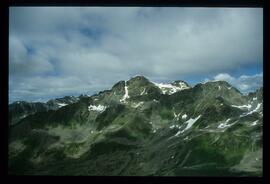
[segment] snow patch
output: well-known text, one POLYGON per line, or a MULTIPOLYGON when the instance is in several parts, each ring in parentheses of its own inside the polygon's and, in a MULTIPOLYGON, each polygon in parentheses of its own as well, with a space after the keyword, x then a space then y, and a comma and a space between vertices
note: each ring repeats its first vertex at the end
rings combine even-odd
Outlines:
POLYGON ((188 136, 183 139, 184 140, 188 140, 190 138, 188 136))
POLYGON ((256 108, 253 110, 247 113, 246 115, 248 115, 258 111, 262 104, 263 103, 258 103, 256 108))
POLYGON ((184 122, 188 124, 187 125, 185 129, 182 131, 186 131, 186 130, 191 128, 196 121, 202 116, 200 114, 199 116, 195 118, 196 119, 190 118, 188 121, 184 122))
POLYGON ((228 123, 230 120, 230 118, 226 120, 225 123, 228 123))
POLYGON ((182 119, 186 119, 187 117, 187 115, 185 113, 183 116, 182 114, 182 119))
POLYGON ((144 88, 140 95, 148 94, 146 92, 146 88, 144 88))
POLYGON ((178 122, 179 118, 179 117, 181 113, 177 114, 174 112, 174 119, 175 117, 178 122))
POLYGON ((180 88, 184 89, 185 88, 190 88, 183 82, 179 82, 180 88))
POLYGON ((172 129, 176 127, 175 125, 172 125, 168 128, 172 129))
POLYGON ((255 97, 252 99, 253 101, 257 100, 257 97, 255 97))
POLYGON ((232 126, 233 125, 237 122, 239 121, 235 121, 234 123, 228 124, 227 123, 231 120, 229 119, 228 119, 224 122, 226 123, 221 123, 217 128, 221 129, 232 126))
POLYGON ((251 114, 258 111, 262 104, 263 103, 258 103, 255 109, 253 109, 253 110, 246 113, 244 113, 241 115, 239 116, 242 117, 243 117, 251 114))
POLYGON ((102 105, 94 106, 96 105, 90 105, 88 108, 89 111, 93 111, 102 112, 108 107, 102 105))
POLYGON ((134 105, 132 105, 132 107, 137 108, 142 105, 143 105, 144 102, 140 102, 134 105))
POLYGON ((219 128, 224 128, 232 126, 225 123, 221 123, 218 127, 219 128))
POLYGON ((175 135, 175 136, 179 136, 182 132, 183 131, 178 131, 175 135))
POLYGON ((126 84, 126 80, 125 83, 125 88, 124 86, 125 90, 125 93, 122 99, 120 99, 120 102, 124 102, 125 104, 126 100, 126 99, 130 98, 128 94, 128 86, 126 84))
POLYGON ((171 84, 157 83, 153 82, 157 87, 161 89, 163 95, 164 94, 168 93, 170 95, 177 92, 185 89, 189 89, 189 88, 185 83, 181 82, 179 83, 180 87, 175 86, 171 84))
POLYGON ((254 126, 258 124, 256 123, 260 120, 257 120, 253 122, 252 121, 251 126, 254 126))
POLYGON ((186 128, 183 130, 178 131, 175 135, 176 136, 177 136, 182 133, 191 128, 196 121, 202 116, 200 114, 199 116, 195 118, 196 119, 190 118, 189 120, 183 123, 187 124, 186 128))
POLYGON ((57 103, 58 106, 61 107, 68 105, 69 104, 63 103, 57 103))
POLYGON ((235 105, 230 105, 233 107, 240 108, 241 109, 245 108, 250 109, 252 107, 249 103, 248 105, 243 105, 239 106, 235 105))

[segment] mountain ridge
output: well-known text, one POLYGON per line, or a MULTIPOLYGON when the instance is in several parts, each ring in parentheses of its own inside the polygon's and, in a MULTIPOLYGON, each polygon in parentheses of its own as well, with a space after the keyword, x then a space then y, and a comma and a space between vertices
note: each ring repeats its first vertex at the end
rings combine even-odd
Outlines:
MULTIPOLYGON (((127 81, 119 81, 109 89, 90 96, 74 97, 78 100, 66 100, 71 103, 59 108, 35 113, 25 117, 11 127, 9 141, 9 170, 11 174, 87 175, 152 175, 165 176, 169 175, 178 176, 216 176, 220 175, 237 176, 260 176, 262 172, 262 155, 263 90, 261 88, 254 92, 247 95, 243 94, 226 82, 215 81, 190 87, 185 81, 178 80, 166 85, 155 84, 142 76, 136 76, 127 81), (98 165, 98 167, 90 167, 90 165, 98 165), (255 159, 246 159, 254 156, 255 159)), ((62 103, 65 98, 61 98, 57 103, 62 103)))

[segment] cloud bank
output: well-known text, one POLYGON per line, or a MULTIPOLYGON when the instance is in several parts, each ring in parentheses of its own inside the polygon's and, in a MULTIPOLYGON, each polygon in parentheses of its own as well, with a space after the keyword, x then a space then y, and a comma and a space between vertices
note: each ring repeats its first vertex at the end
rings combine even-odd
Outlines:
POLYGON ((11 7, 10 11, 9 58, 9 88, 10 100, 31 100, 39 98, 49 98, 66 94, 92 93, 110 87, 119 80, 126 80, 135 74, 144 75, 152 80, 166 81, 202 75, 214 75, 218 73, 228 73, 236 68, 257 66, 262 65, 263 39, 263 29, 262 9, 250 8, 149 8, 130 7, 120 8, 114 7, 108 8, 104 7, 100 8, 88 7, 89 8, 59 7, 11 7))

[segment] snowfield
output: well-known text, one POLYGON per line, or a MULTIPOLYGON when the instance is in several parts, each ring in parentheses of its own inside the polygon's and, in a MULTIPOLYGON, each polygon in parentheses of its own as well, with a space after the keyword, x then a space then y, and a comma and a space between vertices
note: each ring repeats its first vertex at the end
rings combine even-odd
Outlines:
POLYGON ((163 95, 164 94, 168 93, 170 95, 177 92, 185 89, 189 89, 191 87, 188 87, 185 83, 181 82, 179 82, 180 87, 175 86, 171 84, 157 83, 153 82, 153 84, 154 84, 159 88, 161 89, 163 95))

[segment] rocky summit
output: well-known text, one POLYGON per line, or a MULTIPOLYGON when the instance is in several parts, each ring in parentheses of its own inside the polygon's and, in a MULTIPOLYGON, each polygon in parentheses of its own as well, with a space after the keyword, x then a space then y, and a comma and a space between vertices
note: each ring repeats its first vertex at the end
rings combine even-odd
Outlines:
POLYGON ((263 115, 263 92, 262 88, 252 93, 245 95, 225 81, 215 81, 198 84, 192 87, 180 79, 169 84, 154 83, 142 76, 136 76, 127 81, 121 81, 117 83, 109 90, 102 91, 92 96, 68 97, 48 101, 47 103, 15 102, 9 105, 9 174, 18 175, 61 175, 124 176, 262 176, 262 137, 263 115))

